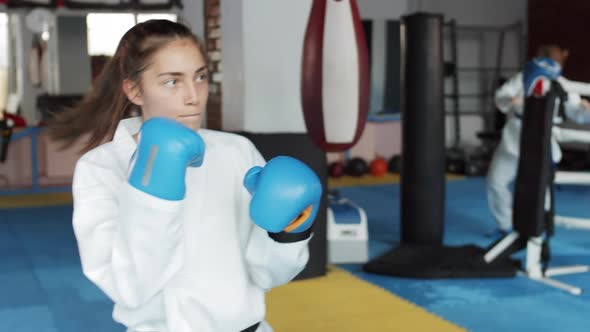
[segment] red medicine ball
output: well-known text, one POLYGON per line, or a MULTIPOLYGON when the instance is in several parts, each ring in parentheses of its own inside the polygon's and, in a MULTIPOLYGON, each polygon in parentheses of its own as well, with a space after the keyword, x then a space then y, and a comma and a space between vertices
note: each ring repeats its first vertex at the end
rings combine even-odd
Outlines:
POLYGON ((381 157, 377 157, 371 162, 370 169, 372 175, 377 176, 382 176, 386 174, 388 169, 388 165, 387 161, 383 158, 381 157))

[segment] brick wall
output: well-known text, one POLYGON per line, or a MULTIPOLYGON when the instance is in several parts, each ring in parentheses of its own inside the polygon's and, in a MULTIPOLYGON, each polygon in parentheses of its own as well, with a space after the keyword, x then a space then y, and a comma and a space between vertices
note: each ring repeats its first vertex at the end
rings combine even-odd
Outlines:
POLYGON ((210 77, 209 89, 210 91, 207 112, 207 121, 206 126, 210 129, 220 130, 222 125, 222 88, 221 43, 221 29, 220 0, 204 0, 205 29, 205 42, 210 64, 209 63, 210 77))

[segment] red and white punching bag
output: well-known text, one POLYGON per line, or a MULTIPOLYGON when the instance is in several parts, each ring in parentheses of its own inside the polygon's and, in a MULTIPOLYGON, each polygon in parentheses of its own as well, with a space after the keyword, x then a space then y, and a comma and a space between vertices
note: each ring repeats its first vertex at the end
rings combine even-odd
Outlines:
POLYGON ((355 0, 313 0, 304 41, 301 84, 302 104, 307 130, 314 143, 323 150, 330 152, 346 150, 356 144, 362 133, 366 122, 369 103, 369 67, 367 45, 357 5, 355 0))

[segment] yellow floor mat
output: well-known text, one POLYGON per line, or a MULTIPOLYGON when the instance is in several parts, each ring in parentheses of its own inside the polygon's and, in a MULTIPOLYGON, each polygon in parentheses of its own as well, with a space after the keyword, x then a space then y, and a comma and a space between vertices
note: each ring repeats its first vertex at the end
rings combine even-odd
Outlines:
POLYGON ((63 193, 32 194, 20 195, 8 195, 0 196, 0 208, 28 208, 50 206, 63 205, 72 203, 72 194, 68 192, 63 193))
POLYGON ((333 331, 346 332, 435 331, 439 332, 466 331, 462 328, 432 314, 417 306, 378 287, 357 278, 348 272, 336 267, 330 266, 326 276, 293 282, 270 291, 267 296, 267 319, 276 332, 328 332, 333 331))

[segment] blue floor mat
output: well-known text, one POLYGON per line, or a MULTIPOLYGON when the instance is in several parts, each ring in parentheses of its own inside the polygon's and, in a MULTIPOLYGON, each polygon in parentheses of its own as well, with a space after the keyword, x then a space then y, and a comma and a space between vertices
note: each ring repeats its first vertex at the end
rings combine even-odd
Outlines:
MULTIPOLYGON (((344 268, 361 278, 377 285, 471 331, 588 331, 587 314, 590 310, 590 273, 558 277, 558 279, 587 289, 588 293, 578 297, 524 278, 419 280, 376 275, 363 272, 359 264, 344 264, 344 268)), ((447 182, 446 191, 445 232, 444 243, 449 245, 475 244, 486 248, 495 239, 489 235, 496 229, 485 197, 485 181, 481 177, 447 182)), ((345 188, 339 189, 342 195, 360 205, 366 210, 369 222, 370 257, 374 257, 392 248, 400 241, 400 189, 399 184, 367 187, 345 188)), ((571 264, 590 264, 590 231, 584 231, 557 227, 555 235, 552 239, 552 266, 571 264)), ((561 186, 556 193, 557 214, 590 218, 590 187, 561 186)), ((519 253, 515 258, 523 258, 525 254, 519 253)))
MULTIPOLYGON (((82 275, 75 239, 71 226, 71 206, 42 208, 0 210, 0 331, 23 332, 126 331, 123 327, 111 319, 112 303, 103 293, 82 275)), ((587 293, 576 297, 521 277, 501 279, 422 280, 388 277, 364 273, 359 264, 342 266, 359 277, 379 286, 471 331, 588 331, 586 316, 590 309, 590 297, 587 293)), ((494 239, 486 235, 495 229, 485 198, 485 184, 482 178, 447 182, 445 226, 445 243, 452 246, 469 243, 486 246, 494 239)), ((343 195, 364 207, 369 218, 371 258, 390 249, 399 241, 399 185, 385 185, 340 189, 343 195)), ((558 227, 552 242, 553 256, 552 265, 573 264, 590 264, 590 232, 558 227)), ((557 209, 560 214, 590 218, 590 188, 565 186, 557 192, 557 209)), ((559 279, 586 288, 590 293, 590 273, 563 277, 559 279)))
POLYGON ((72 210, 71 206, 0 210, 0 331, 23 332, 68 332, 89 331, 96 332, 125 331, 124 327, 111 319, 113 303, 82 274, 77 246, 71 225, 72 210))

